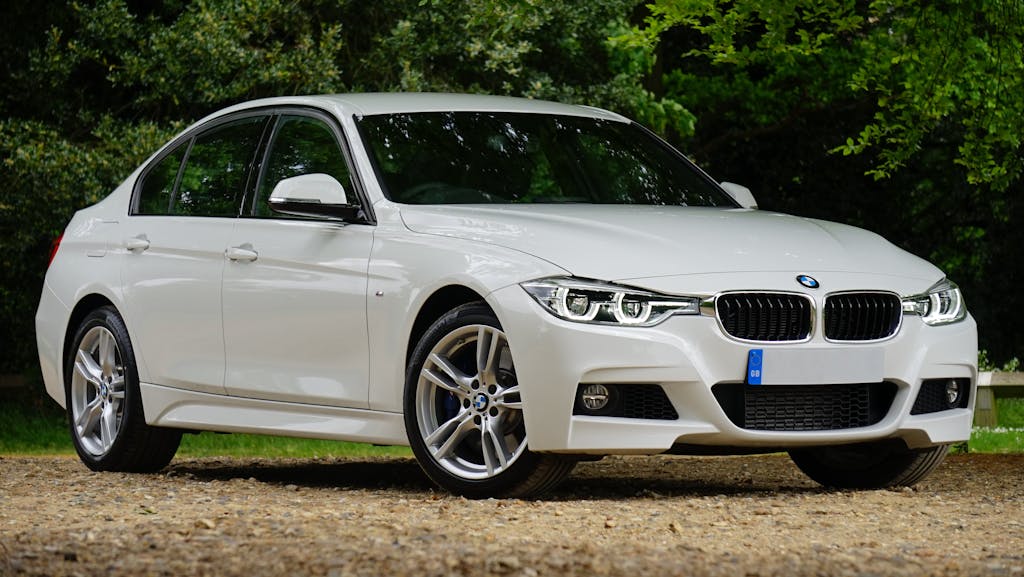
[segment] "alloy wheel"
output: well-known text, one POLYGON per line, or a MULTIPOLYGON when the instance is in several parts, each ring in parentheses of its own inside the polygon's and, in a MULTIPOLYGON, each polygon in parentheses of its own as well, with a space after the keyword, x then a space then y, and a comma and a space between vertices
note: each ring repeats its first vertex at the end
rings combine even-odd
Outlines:
POLYGON ((72 427, 83 448, 93 456, 101 456, 109 452, 117 437, 123 419, 126 386, 125 371, 115 337, 105 326, 94 326, 82 337, 74 361, 70 395, 72 427))
POLYGON ((438 341, 427 356, 419 375, 416 394, 416 409, 421 437, 432 459, 453 475, 468 480, 485 480, 499 475, 513 465, 526 451, 527 443, 522 416, 522 401, 506 336, 500 329, 488 325, 474 324, 457 328, 438 341))

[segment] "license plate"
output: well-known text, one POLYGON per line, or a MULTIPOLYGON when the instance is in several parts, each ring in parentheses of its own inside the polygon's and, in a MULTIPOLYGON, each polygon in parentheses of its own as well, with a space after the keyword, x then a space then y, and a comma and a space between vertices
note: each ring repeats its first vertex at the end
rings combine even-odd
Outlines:
POLYGON ((755 349, 748 350, 746 382, 751 385, 772 385, 837 384, 882 382, 884 375, 884 349, 877 347, 851 347, 847 348, 755 349))

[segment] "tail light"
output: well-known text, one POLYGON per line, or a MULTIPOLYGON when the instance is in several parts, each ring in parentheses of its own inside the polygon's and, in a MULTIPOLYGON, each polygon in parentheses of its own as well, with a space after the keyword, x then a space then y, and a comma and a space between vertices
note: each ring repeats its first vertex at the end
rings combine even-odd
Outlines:
POLYGON ((63 233, 52 242, 47 266, 49 267, 52 263, 58 251, 63 237, 63 233))

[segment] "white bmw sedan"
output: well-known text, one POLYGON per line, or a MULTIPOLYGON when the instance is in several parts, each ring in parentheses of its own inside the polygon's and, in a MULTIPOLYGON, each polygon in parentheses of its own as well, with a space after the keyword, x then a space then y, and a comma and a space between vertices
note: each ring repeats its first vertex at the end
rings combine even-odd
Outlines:
POLYGON ((472 497, 537 495, 564 479, 577 461, 612 454, 788 452, 804 473, 827 486, 866 488, 914 484, 940 464, 950 444, 970 437, 976 378, 976 327, 956 286, 936 267, 859 228, 758 210, 747 188, 714 181, 673 148, 625 117, 600 109, 510 98, 433 94, 361 94, 260 100, 228 108, 198 122, 161 148, 104 200, 75 214, 51 260, 36 319, 39 355, 48 393, 67 409, 71 437, 83 462, 93 470, 155 471, 169 463, 185 430, 261 433, 410 446, 426 474, 444 489, 472 497))

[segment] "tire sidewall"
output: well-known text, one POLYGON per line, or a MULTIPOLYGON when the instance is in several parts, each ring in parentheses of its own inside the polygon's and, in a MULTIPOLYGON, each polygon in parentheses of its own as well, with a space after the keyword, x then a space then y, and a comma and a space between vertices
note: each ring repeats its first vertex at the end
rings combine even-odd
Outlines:
POLYGON ((446 336, 453 331, 468 325, 487 325, 502 331, 500 323, 492 311, 482 301, 457 307, 433 323, 419 340, 410 359, 406 374, 403 404, 404 418, 408 440, 418 463, 431 480, 443 488, 460 495, 473 498, 493 497, 508 493, 524 482, 538 466, 538 456, 527 448, 514 463, 504 471, 488 479, 466 479, 456 476, 438 463, 431 454, 420 433, 419 413, 417 405, 417 389, 420 373, 430 351, 446 336))
POLYGON ((90 313, 83 319, 74 336, 65 361, 65 397, 69 431, 77 453, 82 461, 92 470, 112 470, 120 468, 120 456, 124 453, 124 446, 128 441, 128 431, 133 428, 136 420, 144 419, 139 401, 138 374, 133 351, 126 327, 122 318, 112 307, 102 307, 90 313), (86 333, 94 327, 104 327, 113 335, 121 357, 125 380, 125 395, 122 405, 122 419, 114 442, 105 454, 97 456, 87 451, 82 445, 74 424, 73 408, 71 390, 75 359, 80 345, 86 333))

